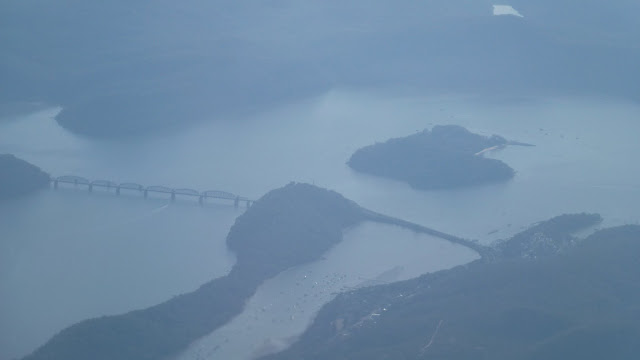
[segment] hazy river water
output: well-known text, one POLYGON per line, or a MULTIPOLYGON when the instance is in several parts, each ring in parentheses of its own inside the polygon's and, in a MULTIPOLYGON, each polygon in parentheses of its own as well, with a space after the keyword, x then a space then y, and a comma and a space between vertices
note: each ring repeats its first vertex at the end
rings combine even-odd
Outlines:
MULTIPOLYGON (((533 98, 491 99, 468 96, 396 96, 388 94, 333 91, 326 95, 239 121, 203 124, 179 133, 140 139, 101 141, 78 138, 59 128, 53 119, 56 109, 0 121, 0 153, 11 152, 55 175, 72 174, 95 179, 138 182, 142 184, 225 190, 255 198, 290 181, 302 181, 333 189, 371 209, 459 235, 487 242, 508 236, 530 223, 566 212, 596 211, 605 216, 605 225, 637 222, 640 217, 640 172, 634 157, 640 149, 639 104, 604 99, 580 98, 547 99, 533 98), (354 149, 395 136, 403 136, 436 124, 458 124, 485 135, 495 133, 511 139, 534 143, 538 147, 511 147, 490 155, 507 161, 517 172, 515 180, 504 184, 453 191, 420 192, 400 183, 354 173, 344 164, 354 149)), ((88 194, 67 189, 58 192, 43 191, 22 200, 0 204, 0 360, 23 355, 64 327, 88 317, 118 313, 155 304, 226 273, 235 261, 224 245, 224 239, 236 216, 244 210, 225 205, 195 206, 186 200, 168 206, 165 198, 144 201, 132 195, 118 198, 108 194, 88 194)), ((406 235, 386 233, 407 254, 425 252, 426 259, 452 259, 448 266, 470 259, 436 248, 422 249, 406 235)), ((380 266, 365 271, 369 277, 395 266, 382 252, 371 255, 380 266)), ((256 299, 288 285, 274 278, 272 289, 265 284, 256 295, 256 299)), ((329 260, 308 266, 328 276, 335 265, 329 260)), ((382 247, 385 241, 370 240, 382 247)), ((250 316, 251 302, 244 317, 250 316)), ((299 326, 309 319, 300 317, 299 326)))
POLYGON ((372 223, 364 223, 346 231, 342 242, 330 250, 321 260, 288 270, 269 280, 259 287, 255 295, 249 300, 243 313, 221 328, 195 343, 177 359, 184 360, 226 359, 248 359, 283 349, 310 324, 316 312, 339 292, 362 286, 375 285, 413 278, 425 273, 466 263, 478 258, 477 253, 465 247, 394 226, 372 223))

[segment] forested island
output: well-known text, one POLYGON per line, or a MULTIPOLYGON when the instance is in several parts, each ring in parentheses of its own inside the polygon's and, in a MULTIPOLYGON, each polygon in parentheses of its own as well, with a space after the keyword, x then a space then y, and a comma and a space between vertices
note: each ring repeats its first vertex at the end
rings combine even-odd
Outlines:
MULTIPOLYGON (((452 269, 425 275, 414 280, 362 289, 340 295, 320 311, 313 324, 294 346, 278 354, 267 356, 262 360, 319 359, 498 359, 558 360, 565 359, 634 359, 640 351, 640 326, 636 320, 640 314, 637 305, 640 301, 640 268, 637 255, 640 251, 640 226, 627 225, 599 231, 553 255, 543 248, 540 256, 508 250, 508 254, 519 254, 524 256, 506 257, 494 262, 478 261, 452 269)), ((512 238, 516 249, 536 238, 535 234, 540 233, 564 244, 571 233, 584 225, 589 226, 600 219, 598 215, 578 214, 558 217, 537 225, 512 238)))
POLYGON ((395 138, 359 149, 351 157, 347 163, 354 170, 369 174, 403 181, 415 188, 424 190, 454 188, 500 182, 511 179, 515 174, 514 170, 502 161, 486 158, 482 155, 485 150, 507 146, 508 142, 505 138, 495 135, 488 137, 475 134, 460 126, 447 125, 445 126, 434 126, 432 130, 425 129, 421 132, 402 138, 395 138))
POLYGON ((342 240, 342 230, 364 219, 359 206, 334 192, 306 184, 291 183, 285 187, 271 191, 265 195, 236 220, 227 237, 227 245, 237 255, 237 262, 227 276, 213 280, 191 293, 185 294, 153 307, 117 316, 107 316, 84 321, 63 330, 24 360, 49 359, 141 360, 164 359, 177 354, 195 340, 223 325, 242 311, 245 302, 262 282, 288 268, 319 259, 328 249, 342 240))
POLYGON ((48 186, 50 178, 49 175, 36 166, 29 163, 10 154, 0 154, 0 201, 25 195, 48 186))

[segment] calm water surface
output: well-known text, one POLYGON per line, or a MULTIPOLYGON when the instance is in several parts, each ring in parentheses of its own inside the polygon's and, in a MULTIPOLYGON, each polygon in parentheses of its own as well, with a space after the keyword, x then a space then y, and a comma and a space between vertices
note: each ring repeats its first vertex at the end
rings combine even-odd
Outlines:
MULTIPOLYGON (((604 226, 638 222, 640 215, 640 169, 632 157, 640 151, 636 138, 640 130, 640 105, 608 99, 578 98, 483 98, 472 96, 410 96, 368 92, 332 91, 318 98, 266 112, 252 118, 202 124, 179 133, 146 138, 114 141, 92 140, 75 136, 58 127, 53 119, 58 108, 0 121, 0 153, 10 152, 37 165, 53 175, 75 174, 89 178, 186 188, 227 190, 254 199, 291 181, 308 182, 337 191, 368 208, 487 243, 510 235, 530 224, 566 212, 594 211, 606 217, 604 226), (350 170, 344 163, 357 148, 393 137, 404 136, 437 124, 459 124, 481 134, 498 134, 510 139, 534 143, 537 147, 510 147, 488 155, 507 161, 518 173, 509 183, 452 191, 418 192, 401 183, 358 174, 350 170)), ((170 205, 162 198, 145 201, 133 195, 118 197, 108 194, 91 194, 67 188, 57 192, 43 191, 22 200, 0 204, 0 347, 2 360, 25 354, 62 328, 87 317, 119 313, 152 305, 179 293, 190 291, 211 278, 226 274, 235 260, 223 244, 232 222, 244 210, 223 204, 211 204, 203 209, 186 200, 170 205)), ((416 251, 415 245, 406 245, 407 255, 416 251)))

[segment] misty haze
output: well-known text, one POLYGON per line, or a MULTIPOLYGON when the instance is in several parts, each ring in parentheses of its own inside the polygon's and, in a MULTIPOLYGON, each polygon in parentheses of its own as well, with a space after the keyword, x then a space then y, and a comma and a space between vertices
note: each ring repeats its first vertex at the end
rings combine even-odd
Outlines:
POLYGON ((640 152, 640 81, 637 70, 640 5, 633 1, 511 1, 507 3, 452 0, 398 1, 156 1, 152 3, 23 0, 0 3, 0 360, 79 359, 635 359, 640 351, 640 224, 640 170, 633 156, 640 152))

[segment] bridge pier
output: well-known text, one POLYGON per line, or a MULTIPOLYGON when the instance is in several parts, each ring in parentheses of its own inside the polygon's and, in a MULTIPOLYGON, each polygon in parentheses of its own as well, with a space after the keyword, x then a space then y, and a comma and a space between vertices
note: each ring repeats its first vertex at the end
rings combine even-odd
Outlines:
POLYGON ((121 187, 119 186, 117 186, 116 189, 116 195, 119 196, 120 194, 121 187))
POLYGON ((176 195, 174 190, 172 193, 171 191, 171 202, 175 202, 176 200, 176 195))
POLYGON ((204 196, 200 195, 198 201, 198 202, 201 207, 204 203, 204 196))
POLYGON ((246 203, 246 208, 250 208, 252 206, 252 202, 249 200, 247 200, 246 203))
POLYGON ((234 201, 234 206, 237 208, 239 205, 239 200, 240 202, 239 196, 236 196, 235 200, 234 201))
POLYGON ((57 190, 58 188, 58 180, 56 180, 58 179, 54 180, 53 185, 54 190, 57 190))
POLYGON ((93 188, 93 184, 89 184, 88 190, 90 194, 91 192, 92 194, 93 188))

